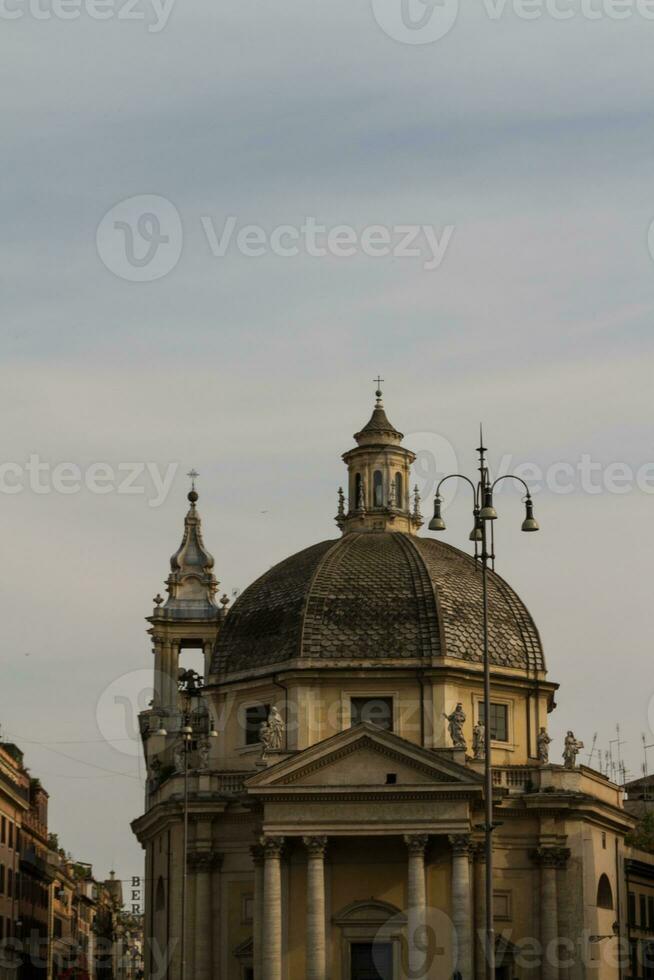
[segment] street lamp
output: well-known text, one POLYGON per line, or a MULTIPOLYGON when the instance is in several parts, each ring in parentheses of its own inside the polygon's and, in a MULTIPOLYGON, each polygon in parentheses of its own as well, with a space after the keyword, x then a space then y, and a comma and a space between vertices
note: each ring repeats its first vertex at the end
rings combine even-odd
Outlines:
POLYGON ((480 427, 479 466, 479 478, 475 481, 462 474, 455 473, 445 476, 437 485, 434 503, 434 515, 428 526, 431 531, 441 532, 447 528, 441 512, 442 505, 441 488, 446 481, 452 479, 462 479, 470 485, 473 493, 473 515, 474 523, 469 538, 475 545, 475 560, 481 562, 483 607, 483 665, 485 750, 484 754, 485 822, 484 828, 485 840, 486 870, 485 886, 486 908, 485 936, 486 940, 486 980, 495 980, 495 945, 493 903, 493 805, 492 800, 493 782, 491 751, 490 709, 491 689, 488 624, 488 599, 487 578, 489 559, 493 570, 495 557, 493 523, 498 517, 494 502, 494 488, 503 480, 510 479, 519 482, 525 489, 525 516, 520 530, 526 532, 534 532, 540 529, 533 512, 533 503, 528 486, 522 478, 513 474, 508 474, 491 481, 486 461, 486 449, 483 444, 483 435, 480 427), (487 531, 490 523, 490 537, 487 531))

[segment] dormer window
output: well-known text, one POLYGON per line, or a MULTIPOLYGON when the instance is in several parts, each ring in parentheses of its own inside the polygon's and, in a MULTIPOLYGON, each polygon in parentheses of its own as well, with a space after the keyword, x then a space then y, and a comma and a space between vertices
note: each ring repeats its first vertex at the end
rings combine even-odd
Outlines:
POLYGON ((378 470, 373 473, 373 497, 374 507, 379 508, 383 507, 383 476, 381 471, 378 470))

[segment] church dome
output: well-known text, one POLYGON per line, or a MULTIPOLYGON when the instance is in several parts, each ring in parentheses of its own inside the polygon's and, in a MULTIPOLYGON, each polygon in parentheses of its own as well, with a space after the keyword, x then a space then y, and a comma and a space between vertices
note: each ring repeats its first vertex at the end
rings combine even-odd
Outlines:
MULTIPOLYGON (((313 545, 276 565, 245 590, 232 607, 220 632, 214 656, 213 672, 224 674, 245 673, 263 667, 297 662, 298 666, 391 664, 428 666, 434 658, 446 656, 468 663, 482 663, 482 576, 472 557, 445 543, 404 532, 364 530, 313 545)), ((490 651, 493 666, 533 671, 546 669, 538 630, 524 604, 501 577, 489 571, 490 651)))

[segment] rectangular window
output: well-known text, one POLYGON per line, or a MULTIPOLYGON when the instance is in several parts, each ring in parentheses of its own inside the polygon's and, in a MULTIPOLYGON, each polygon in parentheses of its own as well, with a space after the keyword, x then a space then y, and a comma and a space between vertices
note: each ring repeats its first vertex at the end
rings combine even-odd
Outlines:
POLYGON ((636 926, 636 898, 635 893, 629 891, 628 898, 628 924, 632 926, 636 926))
POLYGON ((63 924, 61 918, 54 916, 54 934, 55 938, 62 938, 63 932, 63 924))
POLYGON ((650 931, 654 931, 654 896, 649 896, 647 900, 648 908, 648 928, 650 931))
MULTIPOLYGON (((508 705, 495 703, 491 702, 490 709, 490 733, 492 741, 509 742, 508 727, 508 705)), ((485 715, 484 704, 482 701, 479 705, 479 721, 483 724, 485 715)))
POLYGON ((13 850, 14 842, 14 827, 13 823, 9 820, 8 829, 8 847, 13 850))
POLYGON ((350 701, 350 711, 351 727, 366 722, 372 724, 389 731, 393 731, 393 699, 386 697, 353 697, 350 701))
POLYGON ((267 720, 270 709, 270 705, 266 704, 252 706, 247 708, 245 715, 245 745, 255 745, 260 743, 260 725, 267 720))
POLYGON ((641 929, 647 929, 647 903, 645 895, 641 894, 639 897, 639 924, 641 929))
POLYGON ((4 864, 0 864, 0 895, 3 895, 5 890, 5 868, 4 864))
POLYGON ((11 868, 7 871, 7 896, 11 898, 13 895, 13 872, 11 868))
POLYGON ((0 843, 5 844, 6 842, 6 833, 7 821, 5 816, 2 816, 1 820, 0 831, 0 843))

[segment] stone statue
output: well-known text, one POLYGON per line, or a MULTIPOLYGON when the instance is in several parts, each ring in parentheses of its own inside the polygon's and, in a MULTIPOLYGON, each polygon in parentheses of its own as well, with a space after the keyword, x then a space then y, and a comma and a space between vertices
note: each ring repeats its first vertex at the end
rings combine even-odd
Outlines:
POLYGON ((565 769, 574 769, 576 765, 576 758, 580 750, 584 748, 584 743, 576 740, 573 731, 568 731, 565 739, 563 756, 565 769))
POLYGON ((161 761, 155 756, 150 763, 148 769, 148 789, 151 794, 158 788, 161 771, 161 761))
POLYGON ((485 726, 482 722, 478 722, 473 729, 473 741, 472 745, 474 758, 478 760, 485 758, 486 745, 485 726))
POLYGON ((262 722, 260 726, 260 740, 263 746, 262 757, 265 757, 268 752, 281 751, 283 747, 285 728, 284 722, 277 708, 273 706, 270 710, 266 721, 262 722))
POLYGON ((466 720, 466 716, 463 710, 461 701, 456 706, 455 710, 449 715, 444 715, 448 722, 448 729, 454 748, 466 750, 467 745, 463 731, 463 725, 466 720))
POLYGON ((186 669, 180 668, 178 672, 178 686, 180 691, 194 692, 200 690, 203 684, 202 677, 194 669, 186 669))
POLYGON ((546 731, 545 727, 541 727, 537 737, 537 754, 539 761, 543 764, 549 764, 549 745, 552 740, 546 731))
POLYGON ((185 769, 185 764, 186 754, 184 744, 177 745, 173 752, 173 761, 176 773, 184 773, 185 769))
POLYGON ((203 739, 198 744, 198 755, 201 769, 205 770, 209 768, 210 744, 209 739, 203 739))

